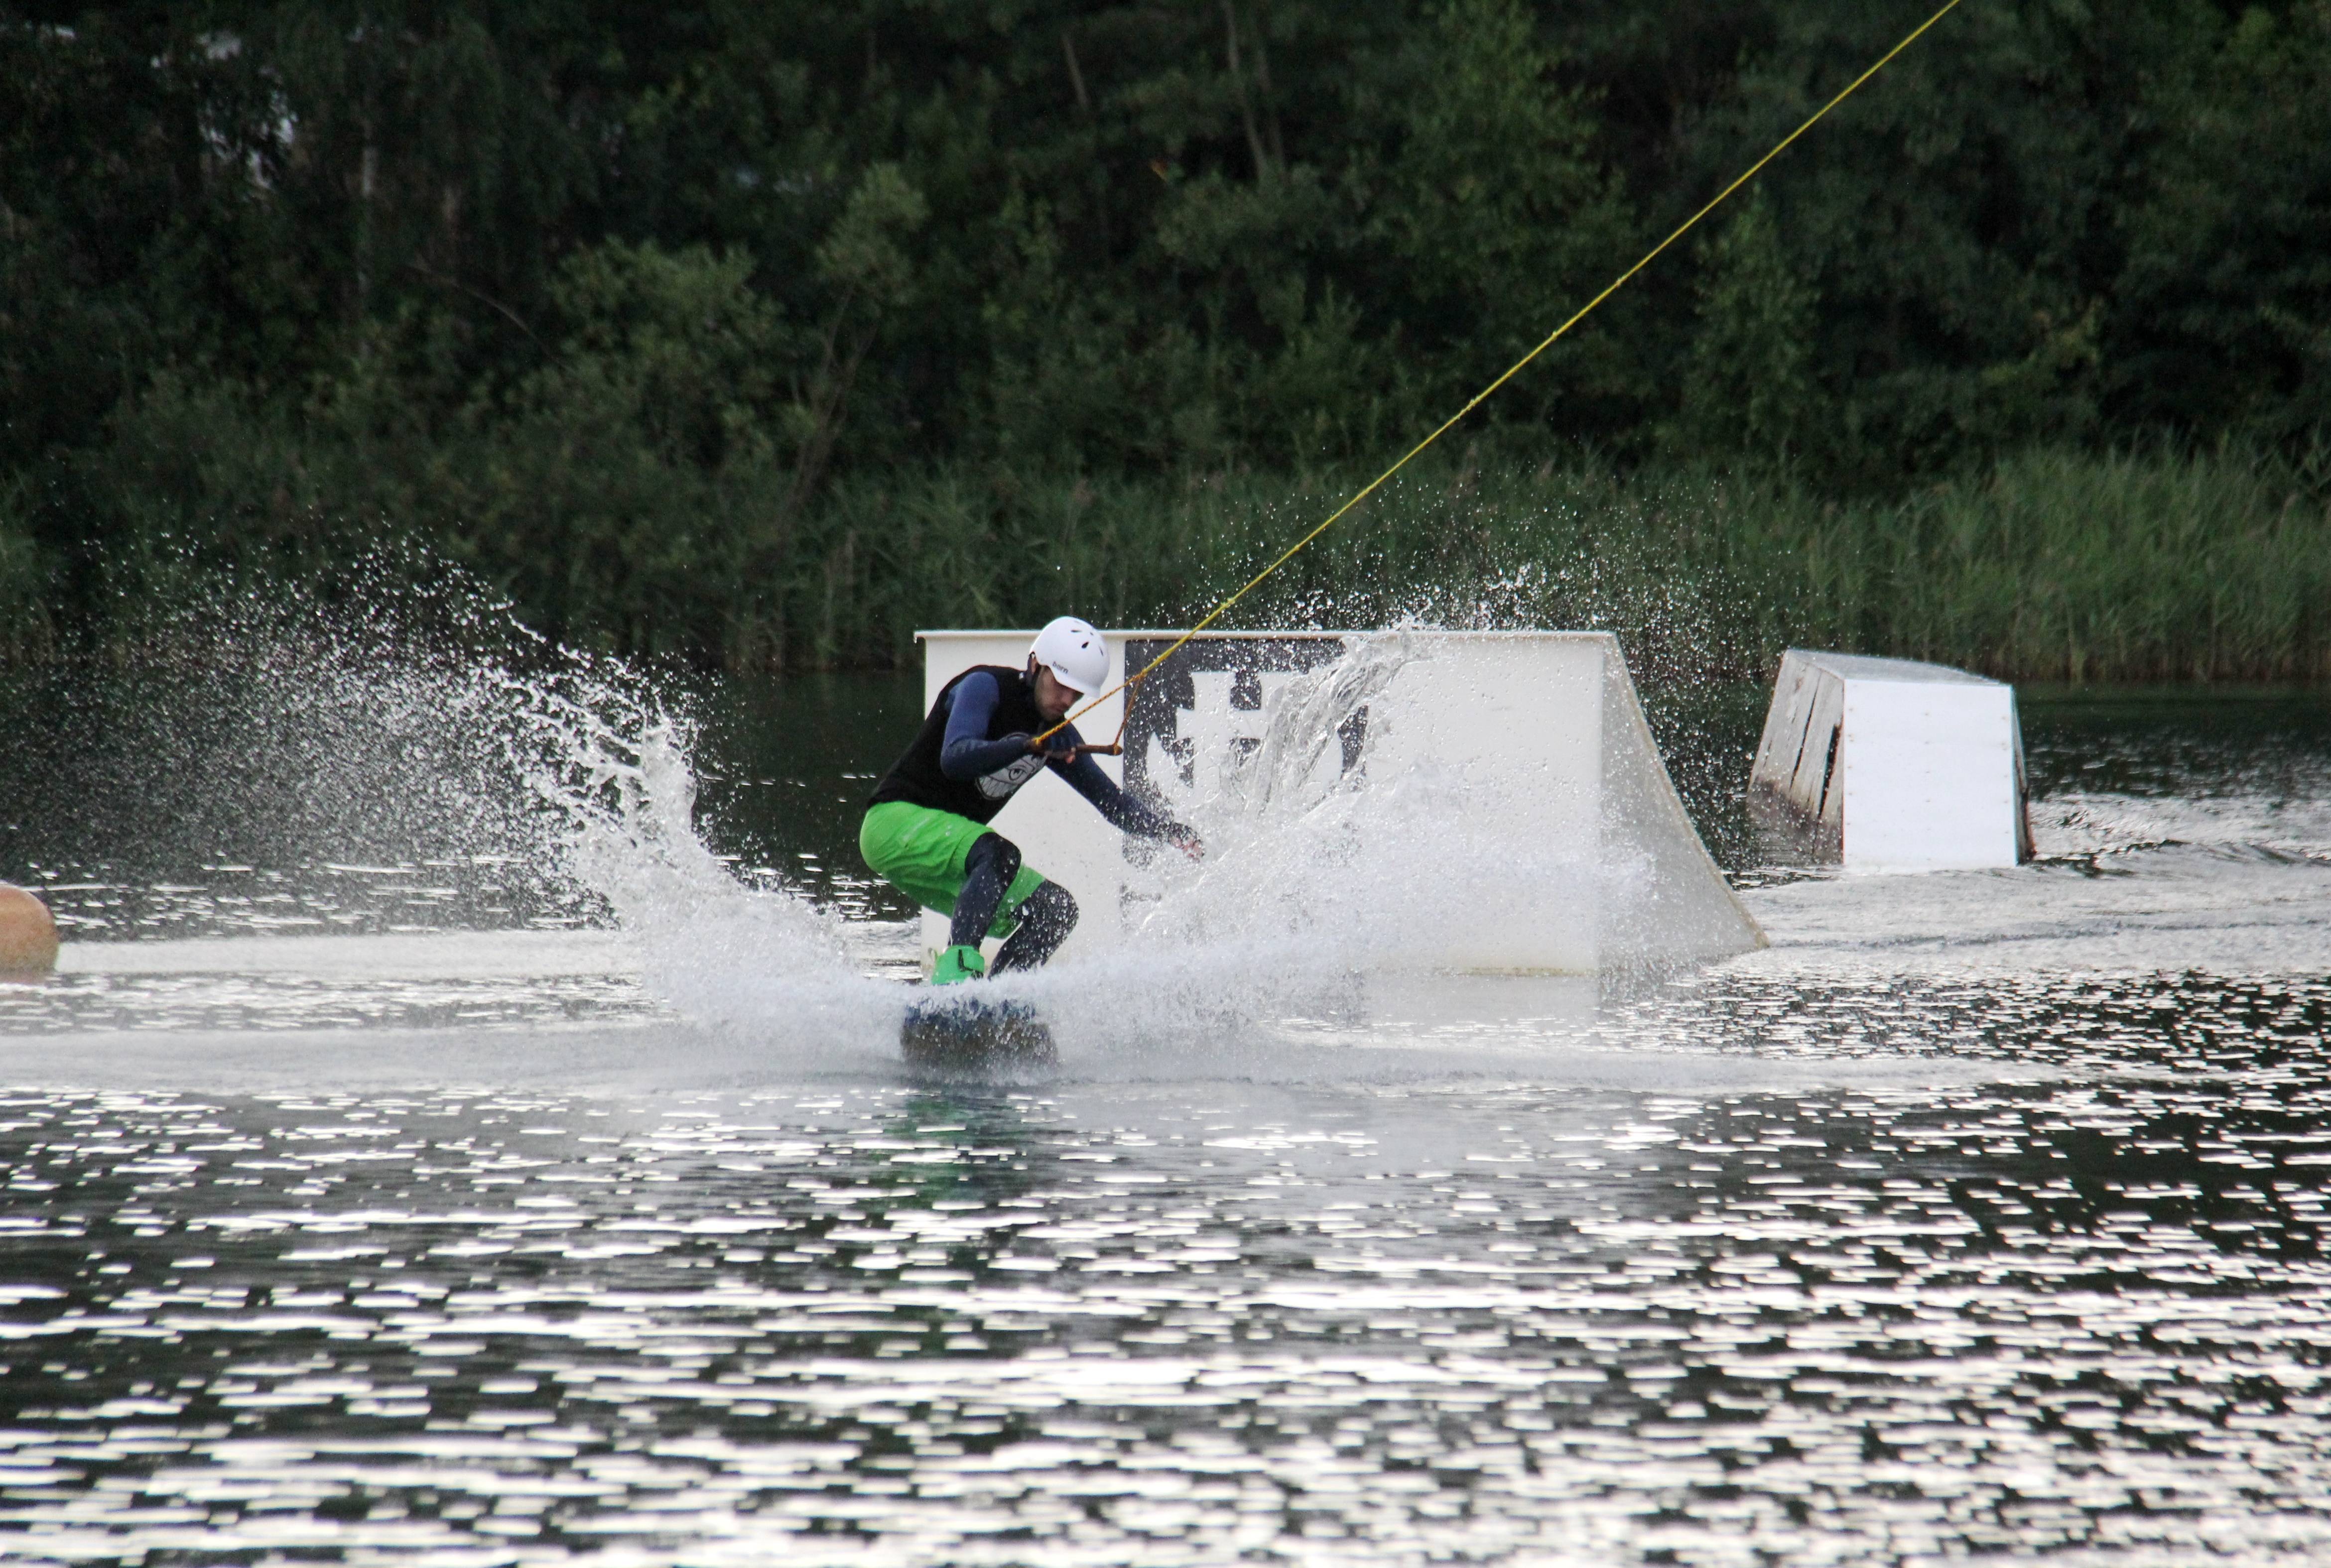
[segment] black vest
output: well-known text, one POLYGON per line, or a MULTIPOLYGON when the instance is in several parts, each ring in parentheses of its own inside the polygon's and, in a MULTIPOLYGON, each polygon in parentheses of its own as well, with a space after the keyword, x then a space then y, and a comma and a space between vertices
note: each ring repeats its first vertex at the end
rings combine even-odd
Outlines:
POLYGON ((1040 755, 1026 753, 993 773, 969 780, 950 779, 940 768, 950 708, 949 698, 958 684, 975 673, 993 676, 1001 693, 984 739, 994 740, 1015 734, 1032 735, 1051 727, 1037 708, 1024 671, 1007 667, 984 666, 965 671, 944 688, 910 746, 879 783, 870 799, 869 806, 898 800, 955 813, 985 824, 993 819, 1021 787, 1046 765, 1040 755))

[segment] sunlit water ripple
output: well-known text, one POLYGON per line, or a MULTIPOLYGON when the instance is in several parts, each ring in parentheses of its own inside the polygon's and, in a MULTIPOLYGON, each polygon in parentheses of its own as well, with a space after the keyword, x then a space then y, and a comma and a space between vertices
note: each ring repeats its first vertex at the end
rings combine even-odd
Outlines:
MULTIPOLYGON (((695 1023, 662 998, 623 933, 548 928, 300 936, 209 921, 71 948, 58 981, 1 992, 0 1180, 0 1557, 28 1563, 1912 1563, 1973 1555, 2117 1563, 2272 1563, 2331 1553, 2331 1294, 2320 1248, 2331 1171, 2331 797, 2317 755, 2137 788, 2069 779, 2063 749, 2039 820, 2047 861, 2015 872, 1922 879, 1748 877, 1772 950, 1626 992, 1358 984, 1347 1015, 1284 1021, 1226 1041, 1064 1040, 1061 1074, 1023 1085, 918 1085, 878 1046, 695 1023)), ((861 919, 847 937, 862 973, 899 976, 911 960, 904 927, 861 919)))
MULTIPOLYGON (((338 1553, 347 1560, 699 1562, 798 1562, 1898 1561, 1986 1549, 2115 1548, 2133 1560, 2294 1553, 2331 1544, 2326 1374, 2326 989, 2185 982, 2140 989, 2026 987, 2065 1067, 2119 1056, 2132 1070, 2090 1081, 1645 1091, 1487 1082, 1326 1088, 1144 1084, 974 1094, 873 1087, 641 1097, 36 1095, 6 1105, 9 1272, 1 1522, 18 1557, 76 1562, 338 1553)), ((1797 999, 1800 1050, 1824 1031, 1819 997, 1797 999)))

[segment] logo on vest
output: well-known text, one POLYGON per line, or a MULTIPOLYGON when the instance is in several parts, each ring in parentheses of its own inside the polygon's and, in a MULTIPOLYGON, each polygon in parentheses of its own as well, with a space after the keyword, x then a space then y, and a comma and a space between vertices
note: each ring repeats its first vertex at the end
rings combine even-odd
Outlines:
POLYGON ((1016 759, 1004 767, 981 776, 975 782, 983 797, 992 801, 1005 801, 1046 765, 1043 756, 1032 753, 1016 759))

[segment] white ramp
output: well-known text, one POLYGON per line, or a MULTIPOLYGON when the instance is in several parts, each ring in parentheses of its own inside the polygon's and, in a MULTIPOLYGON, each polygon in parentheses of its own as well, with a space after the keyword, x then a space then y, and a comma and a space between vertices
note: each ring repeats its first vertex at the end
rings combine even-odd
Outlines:
MULTIPOLYGON (((1201 909, 1209 931, 1311 920, 1341 935, 1390 914, 1399 931, 1359 960, 1370 967, 1566 974, 1702 961, 1761 946, 1764 938, 1707 853, 1657 755, 1616 641, 1603 633, 1205 633, 1182 647, 1141 686, 1124 731, 1126 755, 1099 763, 1137 797, 1202 829, 1211 843, 1241 845, 1194 872, 1170 850, 1124 838, 1049 773, 1027 784, 994 822, 1034 866, 1078 897, 1084 917, 1063 957, 1153 933, 1201 909), (1265 906, 1301 903, 1283 917, 1265 906)), ((1022 631, 924 631, 926 707, 955 675, 976 664, 1023 665, 1032 633, 1022 631)), ((1177 632, 1108 632, 1111 686, 1167 649, 1177 632)), ((1114 696, 1078 724, 1089 742, 1117 734, 1124 699, 1114 696)), ((925 914, 926 962, 945 945, 945 921, 925 914)))
POLYGON ((1784 654, 1751 777, 1751 802, 1762 818, 1812 858, 1872 871, 2012 867, 2031 854, 2020 730, 2012 687, 1948 667, 1907 660, 1793 650, 1784 654))

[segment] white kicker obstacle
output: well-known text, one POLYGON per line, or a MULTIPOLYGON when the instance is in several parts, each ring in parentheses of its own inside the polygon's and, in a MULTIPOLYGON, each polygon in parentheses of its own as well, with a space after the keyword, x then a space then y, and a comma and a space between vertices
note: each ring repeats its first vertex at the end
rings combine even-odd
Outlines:
POLYGON ((1751 803, 1762 819, 1813 858, 1859 870, 1907 870, 2012 867, 2031 855, 2020 727, 2012 687, 1952 668, 1908 660, 1793 650, 1784 654, 1751 775, 1751 803))
MULTIPOLYGON (((1301 915, 1332 936, 1345 899, 1358 920, 1391 903, 1404 918, 1398 941, 1365 962, 1412 969, 1541 975, 1703 961, 1763 946, 1763 936, 1706 851, 1660 760, 1616 641, 1604 633, 1408 632, 1356 634, 1273 632, 1201 634, 1142 683, 1124 730, 1125 755, 1096 760, 1132 794, 1207 832, 1247 833, 1240 851, 1180 874, 1218 878, 1216 904, 1235 904, 1248 885, 1261 904, 1292 883, 1305 888, 1301 915), (1318 862, 1350 844, 1361 858, 1347 879, 1321 871, 1318 862), (1322 828, 1322 813, 1335 813, 1342 839, 1322 828), (1275 851, 1289 858, 1275 876, 1265 864, 1275 851)), ((1148 921, 1204 905, 1203 888, 1167 909, 1156 867, 1175 851, 1126 839, 1049 773, 1025 785, 994 822, 1036 867, 1076 894, 1084 916, 1063 956, 1124 941, 1148 921)), ((1023 665, 1032 633, 1024 631, 924 631, 926 709, 948 680, 973 665, 1023 665)), ((1111 687, 1166 651, 1179 632, 1115 630, 1108 636, 1111 687)), ((1078 721, 1088 742, 1114 736, 1126 712, 1119 694, 1078 721)), ((926 911, 921 930, 927 963, 946 944, 945 920, 926 911)))

